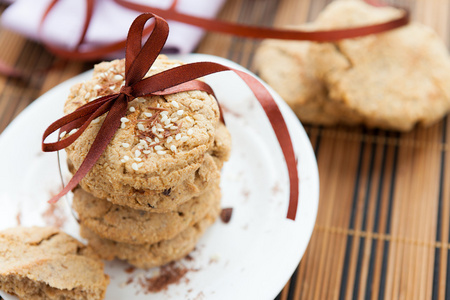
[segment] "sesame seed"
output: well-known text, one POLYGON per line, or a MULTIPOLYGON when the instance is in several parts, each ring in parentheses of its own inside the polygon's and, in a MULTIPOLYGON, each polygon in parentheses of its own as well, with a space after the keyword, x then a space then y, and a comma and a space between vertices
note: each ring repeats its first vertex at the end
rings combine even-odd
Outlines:
POLYGON ((122 146, 125 148, 127 148, 131 145, 127 143, 126 143, 122 143, 122 146))
POLYGON ((112 78, 117 81, 121 80, 124 78, 119 74, 116 75, 112 78))
POLYGON ((158 137, 155 137, 154 140, 157 144, 159 141, 158 137))
POLYGON ((175 145, 171 145, 170 149, 172 152, 176 152, 177 149, 175 145))
POLYGON ((171 102, 171 103, 175 108, 179 108, 179 106, 178 102, 174 101, 171 102))
POLYGON ((190 137, 184 136, 183 136, 180 141, 182 142, 186 142, 189 138, 190 137))
POLYGON ((71 135, 77 132, 79 130, 77 129, 72 129, 69 133, 69 135, 71 135))
POLYGON ((135 157, 139 157, 141 155, 141 151, 137 150, 135 152, 135 157))
POLYGON ((173 138, 172 136, 169 136, 166 141, 168 142, 166 143, 168 143, 172 142, 173 138))
POLYGON ((166 128, 166 129, 171 127, 174 125, 170 124, 168 124, 165 126, 163 127, 166 128))
POLYGON ((101 96, 97 96, 97 97, 90 99, 89 98, 89 102, 91 102, 97 99, 101 98, 101 96))
POLYGON ((168 120, 168 118, 166 114, 162 116, 161 121, 162 122, 166 122, 164 121, 168 120))
POLYGON ((139 168, 137 163, 136 162, 132 163, 132 166, 131 166, 133 170, 136 170, 136 172, 139 168))
POLYGON ((130 121, 128 118, 124 117, 123 117, 119 120, 123 123, 125 123, 130 121))
POLYGON ((123 163, 127 162, 123 159, 121 159, 121 162, 123 163))
POLYGON ((123 130, 126 126, 126 124, 125 123, 121 123, 121 127, 123 130))
POLYGON ((137 147, 140 151, 141 150, 144 148, 143 146, 139 144, 137 147))
POLYGON ((151 152, 151 150, 143 150, 143 153, 146 154, 150 154, 151 152))
POLYGON ((138 168, 142 167, 143 165, 142 161, 141 163, 137 164, 138 168))
POLYGON ((85 99, 87 99, 91 97, 91 93, 89 92, 88 91, 85 95, 85 99))
POLYGON ((150 143, 152 143, 152 139, 150 137, 146 137, 146 141, 150 143))
POLYGON ((187 132, 188 135, 192 135, 194 132, 194 131, 191 127, 187 132))
POLYGON ((186 115, 186 120, 191 121, 189 122, 194 122, 194 121, 191 117, 187 116, 186 115))
POLYGON ((152 113, 148 112, 144 112, 144 115, 147 117, 151 117, 152 115, 152 113))
POLYGON ((167 116, 168 115, 168 111, 162 111, 160 114, 164 116, 164 115, 167 116))
POLYGON ((139 162, 143 160, 142 159, 138 157, 135 157, 134 160, 139 162))
POLYGON ((63 138, 66 134, 68 132, 64 131, 62 133, 61 131, 60 138, 63 138))
POLYGON ((177 134, 176 134, 175 138, 176 140, 180 140, 181 138, 181 134, 179 133, 177 134))
POLYGON ((129 109, 130 112, 135 112, 136 110, 134 106, 131 106, 129 109))
POLYGON ((138 123, 137 126, 140 131, 144 131, 145 130, 145 126, 141 123, 138 123))
POLYGON ((175 122, 179 119, 175 117, 174 117, 170 120, 173 122, 175 122))
POLYGON ((175 126, 170 126, 169 129, 174 130, 175 130, 179 127, 175 126))
POLYGON ((115 90, 115 86, 113 85, 114 86, 110 86, 109 89, 113 91, 115 90))
POLYGON ((155 126, 152 127, 152 131, 155 135, 157 132, 157 130, 155 126))
POLYGON ((156 129, 160 132, 164 132, 164 130, 165 129, 161 128, 156 129))
POLYGON ((163 147, 158 145, 154 147, 156 149, 154 150, 160 151, 158 150, 163 150, 163 147))
POLYGON ((130 157, 126 155, 122 158, 126 161, 127 161, 131 158, 130 157))
POLYGON ((100 122, 100 118, 97 118, 93 120, 92 123, 95 124, 100 122))
POLYGON ((158 155, 162 155, 166 154, 166 151, 165 151, 159 150, 161 151, 157 151, 157 153, 158 155))
POLYGON ((100 85, 96 84, 93 89, 96 90, 98 90, 102 88, 100 85))
POLYGON ((177 115, 181 116, 182 114, 183 116, 184 111, 182 110, 178 110, 177 113, 177 115))
POLYGON ((157 103, 157 107, 160 108, 160 103, 157 103))
POLYGON ((171 123, 171 118, 168 118, 168 119, 164 121, 165 125, 167 125, 171 123))

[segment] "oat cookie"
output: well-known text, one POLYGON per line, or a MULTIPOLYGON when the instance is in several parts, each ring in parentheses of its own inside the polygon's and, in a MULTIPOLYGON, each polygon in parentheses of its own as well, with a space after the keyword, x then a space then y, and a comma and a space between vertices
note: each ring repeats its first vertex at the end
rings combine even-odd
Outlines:
MULTIPOLYGON (((291 108, 302 122, 313 124, 332 125, 339 123, 354 124, 360 121, 357 117, 355 118, 351 110, 346 107, 341 103, 329 100, 327 90, 324 84, 316 76, 315 67, 312 61, 309 57, 310 48, 312 43, 308 41, 265 40, 261 44, 256 53, 254 62, 258 75, 272 87, 291 108)), ((299 30, 312 29, 314 24, 308 24, 294 28, 299 30)))
POLYGON ((0 232, 0 290, 16 295, 21 299, 104 299, 107 285, 109 284, 109 277, 103 273, 103 264, 92 250, 73 238, 57 229, 48 227, 18 227, 9 229, 0 232))
MULTIPOLYGON (((323 80, 329 90, 329 96, 331 100, 344 105, 355 112, 366 126, 400 130, 409 130, 417 123, 428 125, 442 118, 450 109, 450 58, 445 45, 433 30, 426 26, 413 22, 408 25, 392 31, 360 38, 343 40, 335 43, 314 44, 310 50, 310 57, 314 63, 318 77, 323 80)), ((358 0, 345 0, 332 2, 319 16, 315 23, 318 29, 344 28, 378 23, 390 20, 399 16, 401 11, 391 7, 374 7, 358 0)))
MULTIPOLYGON (((129 102, 127 114, 122 120, 122 126, 118 129, 110 143, 94 167, 81 182, 91 190, 96 190, 100 193, 120 194, 124 191, 155 190, 160 191, 171 188, 191 178, 201 165, 207 151, 212 147, 219 118, 218 104, 213 96, 201 91, 192 91, 163 96, 141 97, 129 102)), ((65 105, 65 114, 70 113, 78 107, 102 95, 118 92, 123 84, 124 60, 99 63, 94 70, 93 79, 76 85, 72 88, 65 105)), ((67 154, 76 171, 79 168, 99 130, 106 116, 101 116, 89 125, 85 132, 71 145, 66 148, 67 154)), ((160 56, 149 73, 153 74, 181 64, 181 62, 169 60, 164 56, 160 56)), ((105 198, 104 194, 98 197, 105 198)))
POLYGON ((131 264, 139 268, 150 268, 162 265, 181 258, 185 256, 193 250, 198 240, 203 234, 206 229, 215 221, 220 211, 220 207, 218 206, 209 212, 205 218, 192 226, 184 230, 172 239, 162 241, 152 244, 144 244, 140 245, 121 243, 106 239, 100 237, 85 227, 81 225, 81 235, 88 240, 89 244, 103 259, 112 260, 116 258, 127 261, 131 264))
POLYGON ((136 244, 152 244, 164 240, 172 239, 182 231, 203 219, 208 212, 214 207, 220 206, 220 188, 217 186, 212 189, 186 202, 178 207, 176 211, 167 213, 154 213, 132 209, 125 206, 114 205, 109 201, 97 198, 86 192, 80 188, 74 191, 73 207, 78 214, 81 224, 100 237, 123 243, 136 244))
MULTIPOLYGON (((98 187, 98 182, 93 182, 85 180, 80 183, 81 187, 98 198, 107 199, 116 204, 128 206, 135 209, 162 213, 176 210, 178 205, 190 199, 199 195, 205 191, 218 184, 220 177, 220 169, 225 161, 229 158, 231 146, 231 137, 226 127, 221 123, 218 124, 212 147, 206 155, 199 169, 183 182, 176 186, 164 190, 134 189, 130 187, 114 193, 108 191, 108 182, 101 188, 98 187)), ((68 159, 69 170, 73 173, 75 171, 70 160, 68 159)))
POLYGON ((203 162, 197 170, 182 182, 175 186, 161 190, 137 189, 125 186, 122 190, 113 192, 106 189, 98 189, 99 185, 92 186, 86 183, 86 179, 79 184, 85 191, 101 199, 106 199, 114 204, 126 206, 134 209, 148 211, 158 213, 164 213, 177 210, 178 206, 187 201, 218 185, 220 181, 220 171, 217 166, 213 157, 207 153, 204 156, 203 162))

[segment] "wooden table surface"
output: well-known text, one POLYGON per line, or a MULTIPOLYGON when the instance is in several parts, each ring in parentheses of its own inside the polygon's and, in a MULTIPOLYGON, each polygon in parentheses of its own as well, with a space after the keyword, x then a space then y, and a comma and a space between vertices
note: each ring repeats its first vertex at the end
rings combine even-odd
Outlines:
MULTIPOLYGON (((449 123, 446 119, 428 128, 418 128, 406 133, 367 129, 363 128, 305 126, 317 157, 321 182, 319 210, 314 232, 307 250, 299 266, 276 299, 450 299, 450 229, 450 187, 448 183, 450 172, 450 161, 447 157, 450 138, 449 123)), ((92 67, 94 62, 67 62, 55 57, 38 44, 9 31, 0 28, 0 60, 36 74, 23 79, 16 79, 0 76, 0 132, 28 105, 38 97, 59 83, 92 67)), ((229 0, 218 18, 236 22, 272 26, 299 24, 313 20, 329 1, 321 0, 229 0)), ((252 70, 252 60, 259 41, 234 37, 221 34, 208 34, 197 48, 197 52, 221 56, 232 60, 252 70)), ((433 27, 448 45, 450 0, 399 0, 389 2, 410 8, 413 19, 433 27)))

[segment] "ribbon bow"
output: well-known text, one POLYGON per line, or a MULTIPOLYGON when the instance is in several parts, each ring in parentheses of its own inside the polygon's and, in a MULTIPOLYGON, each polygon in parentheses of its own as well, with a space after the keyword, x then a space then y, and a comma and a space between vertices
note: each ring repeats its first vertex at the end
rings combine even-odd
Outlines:
POLYGON ((164 95, 193 90, 200 90, 214 95, 212 89, 207 84, 196 79, 210 74, 225 71, 232 71, 242 78, 251 89, 263 108, 274 130, 282 150, 288 170, 290 187, 290 197, 287 218, 294 220, 296 215, 299 195, 297 164, 292 144, 286 124, 280 111, 274 100, 266 88, 255 78, 247 73, 212 62, 201 62, 182 65, 145 78, 144 77, 156 59, 165 43, 168 35, 169 29, 166 21, 160 17, 151 13, 146 13, 138 16, 131 25, 127 39, 125 62, 125 82, 119 93, 104 96, 82 106, 73 112, 52 123, 44 132, 42 143, 43 152, 57 151, 67 147, 79 137, 93 120, 102 115, 107 113, 103 123, 93 143, 84 160, 72 178, 60 193, 53 197, 49 202, 53 203, 57 201, 68 192, 77 186, 84 176, 91 170, 106 148, 121 124, 120 120, 126 113, 128 106, 128 102, 137 97, 156 95, 164 95), (69 132, 78 128, 76 132, 61 140, 51 143, 44 143, 47 137, 58 130, 69 132), (141 43, 145 24, 149 19, 154 19, 153 30, 143 46, 141 43))

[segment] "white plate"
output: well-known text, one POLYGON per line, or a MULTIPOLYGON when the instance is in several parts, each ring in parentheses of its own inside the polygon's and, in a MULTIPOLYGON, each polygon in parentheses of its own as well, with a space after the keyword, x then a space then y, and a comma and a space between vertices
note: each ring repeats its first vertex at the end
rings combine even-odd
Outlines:
MULTIPOLYGON (((270 90, 281 109, 289 129, 297 157, 300 181, 300 196, 296 221, 286 219, 288 203, 289 184, 287 172, 281 150, 267 118, 251 92, 238 76, 229 71, 208 76, 206 80, 214 89, 218 98, 225 108, 225 119, 232 136, 232 155, 222 171, 222 207, 234 207, 231 221, 227 225, 218 220, 201 239, 190 260, 184 259, 180 263, 191 269, 179 283, 170 285, 163 292, 148 294, 138 283, 140 278, 154 276, 155 270, 127 272, 128 264, 115 261, 106 263, 106 272, 112 277, 105 299, 271 299, 275 298, 296 268, 308 244, 313 229, 317 211, 319 186, 317 164, 308 138, 297 118, 276 93, 270 90), (133 283, 125 284, 132 277, 133 283)), ((19 218, 22 225, 61 225, 64 230, 79 239, 78 225, 72 216, 67 201, 60 201, 52 212, 47 201, 51 194, 61 189, 56 153, 41 153, 41 137, 46 127, 62 115, 62 107, 71 85, 91 77, 91 72, 86 72, 59 85, 39 98, 20 114, 0 136, 0 229, 16 226, 19 218)), ((243 70, 240 66, 226 59, 207 55, 193 54, 173 57, 187 62, 202 61, 212 61, 243 70)), ((0 293, 7 300, 15 297, 0 293)))

